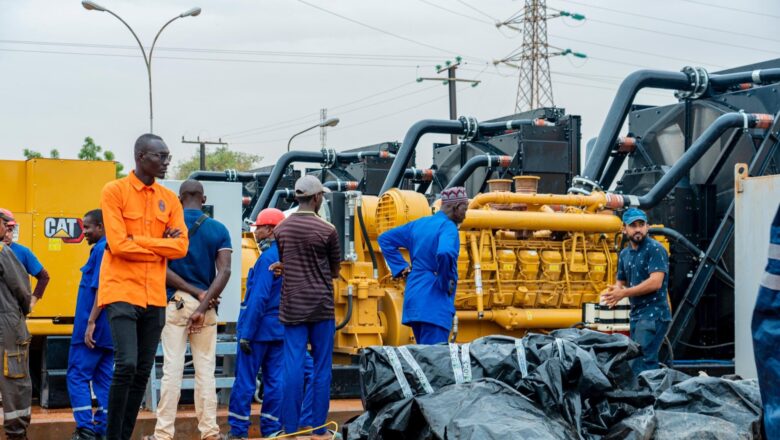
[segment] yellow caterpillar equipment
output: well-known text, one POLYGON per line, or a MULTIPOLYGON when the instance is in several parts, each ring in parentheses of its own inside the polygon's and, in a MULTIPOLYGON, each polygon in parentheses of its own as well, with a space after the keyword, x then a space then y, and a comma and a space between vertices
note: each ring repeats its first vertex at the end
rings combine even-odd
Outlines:
MULTIPOLYGON (((466 342, 488 334, 522 335, 529 331, 542 331, 570 326, 582 321, 582 306, 586 303, 599 303, 599 293, 615 280, 621 225, 621 221, 610 208, 617 201, 613 195, 602 192, 580 195, 536 194, 536 176, 517 176, 514 185, 521 192, 509 192, 512 180, 492 180, 488 191, 472 199, 464 222, 460 226, 459 281, 455 297, 456 317, 453 329, 457 342, 466 342)), ((335 286, 337 322, 340 328, 336 335, 335 352, 341 355, 354 355, 362 348, 373 345, 403 345, 413 341, 410 330, 401 324, 404 282, 392 279, 379 251, 376 239, 382 232, 433 213, 428 200, 418 192, 393 189, 378 197, 346 193, 347 209, 355 220, 345 229, 352 229, 346 240, 347 252, 341 269, 341 278, 335 286)))

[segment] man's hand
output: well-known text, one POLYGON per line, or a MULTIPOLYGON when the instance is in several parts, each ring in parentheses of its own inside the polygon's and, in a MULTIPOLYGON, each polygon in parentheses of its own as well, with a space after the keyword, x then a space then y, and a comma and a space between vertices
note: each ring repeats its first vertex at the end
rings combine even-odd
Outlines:
POLYGON ((269 266, 268 270, 273 272, 275 277, 278 277, 283 275, 284 274, 284 270, 283 265, 281 262, 275 262, 269 266))
POLYGON ((208 292, 209 291, 205 290, 197 294, 196 297, 198 300, 198 301, 202 303, 206 298, 208 294, 208 292))
POLYGON ((163 238, 178 238, 182 233, 180 229, 167 227, 164 232, 163 234, 163 238))
POLYGON ((252 353, 251 342, 245 339, 240 339, 239 344, 239 346, 242 352, 248 355, 252 353))
POLYGON ((216 309, 219 305, 221 301, 221 298, 219 297, 215 297, 210 299, 208 305, 208 309, 216 309))
POLYGON ((196 334, 201 332, 205 319, 205 314, 199 310, 196 310, 188 319, 186 328, 189 334, 196 334))
POLYGON ((613 307, 621 300, 625 297, 624 292, 625 289, 621 286, 611 285, 607 287, 607 291, 602 294, 601 298, 604 303, 611 308, 613 307))
POLYGON ((88 321, 87 327, 85 332, 84 341, 87 347, 94 350, 96 341, 94 340, 93 335, 95 328, 95 321, 88 321))
POLYGON ((401 271, 394 279, 400 280, 401 279, 405 280, 410 272, 411 272, 411 267, 407 267, 401 271))
POLYGON ((38 299, 36 296, 32 296, 31 299, 30 303, 30 307, 31 311, 35 306, 38 300, 38 299))

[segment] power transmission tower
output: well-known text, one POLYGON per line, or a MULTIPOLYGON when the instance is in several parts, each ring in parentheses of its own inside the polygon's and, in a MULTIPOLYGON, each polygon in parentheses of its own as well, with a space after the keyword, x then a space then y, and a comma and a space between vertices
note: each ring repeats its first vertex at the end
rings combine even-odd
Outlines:
MULTIPOLYGON (((321 124, 320 129, 320 135, 321 149, 326 150, 327 134, 327 126, 321 124)), ((327 120, 327 108, 322 108, 320 111, 320 124, 327 120)))
POLYGON ((554 106, 554 102, 549 59, 550 57, 569 54, 582 58, 586 58, 584 54, 565 49, 560 49, 549 45, 547 41, 547 20, 552 18, 567 17, 577 20, 584 20, 584 16, 563 11, 558 11, 548 15, 546 0, 525 0, 525 4, 523 9, 505 21, 496 24, 497 27, 504 26, 522 33, 522 46, 501 60, 495 60, 494 64, 502 63, 519 69, 519 76, 515 108, 516 113, 537 108, 554 106), (550 53, 550 48, 558 51, 550 53))
POLYGON ((198 137, 194 140, 185 140, 183 135, 181 142, 187 144, 200 144, 200 151, 199 153, 200 157, 200 161, 199 170, 206 170, 206 145, 223 145, 227 146, 229 144, 221 141, 221 137, 218 141, 212 141, 202 140, 198 137))
MULTIPOLYGON (((432 80, 435 81, 442 81, 442 83, 448 85, 449 93, 449 115, 451 120, 457 120, 457 107, 456 96, 457 92, 456 87, 457 82, 462 82, 471 83, 472 87, 476 87, 481 81, 477 80, 456 78, 456 70, 462 61, 461 57, 456 57, 456 62, 454 63, 448 60, 446 61, 444 66, 438 65, 436 67, 437 75, 447 70, 447 77, 418 77, 416 81, 420 82, 432 80)), ((452 134, 451 137, 451 142, 453 145, 457 143, 457 135, 452 134)))

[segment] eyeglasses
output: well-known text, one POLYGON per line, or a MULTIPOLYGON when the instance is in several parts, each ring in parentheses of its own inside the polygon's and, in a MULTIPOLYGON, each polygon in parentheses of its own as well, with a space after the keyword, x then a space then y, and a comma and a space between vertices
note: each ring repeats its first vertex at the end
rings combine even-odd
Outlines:
POLYGON ((153 155, 157 156, 160 161, 164 163, 169 163, 172 159, 172 155, 168 153, 147 152, 146 154, 153 155))

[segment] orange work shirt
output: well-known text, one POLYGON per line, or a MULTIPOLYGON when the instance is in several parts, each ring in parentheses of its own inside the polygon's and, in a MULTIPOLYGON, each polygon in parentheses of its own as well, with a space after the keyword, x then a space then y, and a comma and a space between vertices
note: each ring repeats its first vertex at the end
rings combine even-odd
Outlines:
POLYGON ((183 215, 183 209, 179 200, 173 192, 157 183, 147 186, 137 178, 133 171, 126 177, 110 182, 104 186, 101 196, 101 206, 107 242, 100 273, 98 296, 98 306, 103 307, 114 302, 126 302, 140 307, 154 306, 165 307, 167 303, 166 292, 166 276, 167 260, 183 258, 188 251, 188 232, 183 215), (167 227, 181 229, 181 235, 177 238, 162 238, 167 227))

